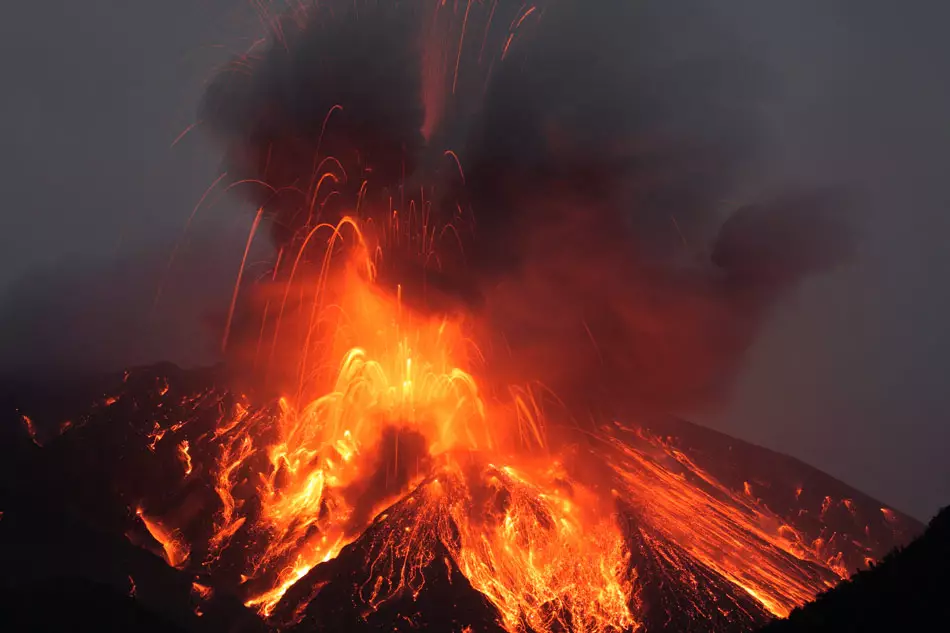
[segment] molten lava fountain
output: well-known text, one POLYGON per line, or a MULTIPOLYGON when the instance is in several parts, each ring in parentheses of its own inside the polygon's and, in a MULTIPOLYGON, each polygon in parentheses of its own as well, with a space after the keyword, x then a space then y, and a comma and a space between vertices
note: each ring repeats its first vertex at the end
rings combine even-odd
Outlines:
MULTIPOLYGON (((237 405, 206 440, 217 446, 216 489, 223 507, 206 549, 213 558, 226 551, 234 534, 248 523, 261 547, 243 572, 247 578, 265 579, 266 588, 246 601, 268 616, 288 589, 318 564, 332 559, 376 520, 398 522, 381 559, 370 561, 364 598, 369 608, 423 584, 422 570, 440 541, 470 582, 493 602, 512 631, 525 624, 538 631, 569 622, 583 630, 624 629, 635 624, 629 606, 634 599, 621 530, 612 516, 611 496, 572 480, 546 444, 544 422, 529 389, 511 389, 508 402, 486 401, 472 372, 477 352, 461 317, 421 315, 375 285, 374 254, 384 253, 380 245, 370 246, 357 221, 348 217, 338 224, 313 226, 304 240, 301 251, 319 240, 327 250, 311 296, 302 304, 307 323, 288 323, 285 304, 289 295, 304 289, 288 280, 280 297, 274 331, 295 330, 303 337, 295 395, 281 398, 276 412, 237 405), (250 516, 235 484, 251 481, 260 507, 250 516), (398 513, 385 509, 410 492, 413 503, 398 513)), ((296 278, 299 254, 289 272, 296 278)), ((167 543, 167 536, 153 530, 153 535, 167 543)))

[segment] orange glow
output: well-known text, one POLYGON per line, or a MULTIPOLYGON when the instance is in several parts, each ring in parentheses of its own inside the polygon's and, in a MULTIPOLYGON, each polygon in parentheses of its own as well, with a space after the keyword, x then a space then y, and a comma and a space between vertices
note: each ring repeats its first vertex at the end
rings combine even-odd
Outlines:
POLYGON ((31 440, 34 444, 38 446, 42 446, 37 437, 37 432, 34 424, 32 420, 29 416, 25 415, 20 415, 25 428, 31 440))
POLYGON ((820 591, 834 585, 837 580, 827 564, 801 543, 801 535, 751 498, 747 481, 741 494, 728 489, 686 456, 659 439, 617 424, 615 433, 602 441, 613 450, 608 461, 622 483, 621 497, 645 508, 643 518, 656 530, 687 549, 692 555, 748 593, 767 610, 777 616, 784 617, 795 607, 810 600, 820 591), (664 462, 675 464, 673 469, 664 462))
POLYGON ((192 582, 192 591, 195 595, 204 600, 210 599, 214 593, 212 587, 196 582, 192 582))
POLYGON ((192 461, 189 452, 189 444, 188 440, 184 440, 178 445, 179 457, 182 462, 186 476, 190 475, 192 471, 192 461))
POLYGON ((148 446, 149 450, 154 452, 158 444, 163 438, 167 430, 161 428, 160 423, 156 422, 155 423, 152 431, 150 431, 147 437, 151 440, 148 446))
POLYGON ((163 548, 166 562, 173 567, 182 567, 189 557, 190 551, 188 546, 174 530, 168 528, 159 520, 147 516, 142 509, 138 508, 136 513, 150 534, 163 548))
POLYGON ((564 630, 607 631, 634 627, 636 622, 630 608, 633 592, 632 581, 625 576, 628 559, 623 538, 611 515, 597 516, 601 501, 582 487, 575 486, 573 495, 564 495, 554 482, 567 476, 555 466, 530 481, 526 474, 509 467, 499 468, 488 466, 483 484, 493 491, 505 491, 512 496, 508 509, 484 522, 478 531, 464 513, 470 512, 471 500, 455 507, 456 525, 463 526, 461 546, 456 555, 463 574, 498 607, 508 630, 518 630, 526 624, 536 631, 564 630))

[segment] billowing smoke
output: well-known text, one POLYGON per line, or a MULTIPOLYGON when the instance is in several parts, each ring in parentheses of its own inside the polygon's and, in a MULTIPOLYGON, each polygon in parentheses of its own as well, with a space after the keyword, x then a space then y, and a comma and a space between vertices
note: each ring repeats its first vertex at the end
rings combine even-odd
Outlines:
POLYGON ((492 377, 503 383, 538 380, 569 402, 592 404, 608 402, 634 410, 685 411, 717 404, 726 393, 744 352, 776 301, 807 275, 830 269, 847 253, 851 238, 843 213, 847 200, 824 191, 780 191, 741 200, 765 148, 758 112, 768 84, 725 31, 702 13, 701 3, 551 1, 532 8, 502 0, 492 3, 391 2, 328 2, 284 16, 275 23, 273 41, 221 72, 206 95, 201 116, 224 143, 228 170, 265 214, 279 249, 299 238, 301 228, 359 210, 381 221, 427 186, 432 215, 455 226, 461 254, 440 256, 438 265, 394 258, 400 282, 411 289, 416 271, 430 309, 446 309, 436 296, 477 316, 492 377), (331 170, 335 196, 317 195, 316 177, 331 170), (444 156, 452 149, 461 161, 461 173, 444 156), (432 35, 437 25, 450 35, 432 35))
POLYGON ((226 165, 233 182, 240 182, 254 204, 265 208, 277 247, 285 245, 309 218, 323 220, 354 211, 352 205, 364 179, 372 181, 371 193, 382 196, 393 195, 414 167, 423 144, 419 34, 423 16, 410 3, 375 3, 365 9, 360 2, 321 2, 308 6, 306 14, 278 16, 269 48, 261 54, 252 52, 220 73, 206 92, 199 116, 224 143, 226 165), (332 186, 342 194, 329 208, 316 206, 313 194, 324 157, 332 157, 332 165, 340 165, 332 186))

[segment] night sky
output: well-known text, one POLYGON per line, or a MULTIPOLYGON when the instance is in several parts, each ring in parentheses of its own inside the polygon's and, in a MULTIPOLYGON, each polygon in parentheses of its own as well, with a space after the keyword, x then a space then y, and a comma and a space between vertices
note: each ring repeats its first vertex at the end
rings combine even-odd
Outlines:
MULTIPOLYGON (((739 37, 746 53, 765 63, 774 88, 765 108, 772 134, 769 154, 749 186, 781 181, 845 185, 859 199, 860 241, 856 257, 835 273, 812 279, 783 304, 750 354, 727 410, 697 417, 719 430, 800 458, 923 520, 950 501, 950 392, 945 385, 950 374, 950 292, 944 277, 950 272, 950 181, 945 177, 950 163, 950 54, 943 34, 950 10, 932 2, 911 8, 882 0, 769 2, 723 2, 716 17, 739 37)), ((227 198, 199 215, 165 285, 162 301, 152 307, 169 255, 194 204, 220 171, 218 152, 198 133, 171 144, 192 121, 206 80, 231 54, 246 49, 260 30, 250 3, 242 0, 170 0, 152 3, 50 0, 9 6, 0 33, 4 98, 0 103, 0 135, 4 138, 0 183, 5 209, 0 251, 0 371, 108 369, 165 358, 191 365, 214 359, 205 324, 225 308, 251 216, 226 211, 241 201, 227 198)))

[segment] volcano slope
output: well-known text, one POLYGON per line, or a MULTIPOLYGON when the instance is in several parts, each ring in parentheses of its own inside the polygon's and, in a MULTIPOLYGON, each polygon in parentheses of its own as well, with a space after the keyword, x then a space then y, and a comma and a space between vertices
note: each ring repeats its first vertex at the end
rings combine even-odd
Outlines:
MULTIPOLYGON (((376 496, 337 547, 314 565, 297 566, 328 524, 318 516, 302 540, 292 540, 273 567, 263 563, 275 538, 260 526, 263 509, 258 462, 268 453, 249 450, 240 463, 221 459, 232 447, 263 443, 257 435, 279 413, 280 403, 262 396, 232 392, 223 369, 185 371, 163 364, 96 380, 51 385, 7 382, 3 395, 1 557, 5 614, 40 626, 42 608, 76 610, 71 629, 110 630, 110 622, 167 623, 167 630, 204 631, 467 631, 544 630, 751 631, 803 604, 912 539, 923 529, 916 521, 799 461, 675 418, 611 422, 556 456, 543 454, 544 470, 523 461, 511 466, 474 457, 450 467, 420 458, 395 462, 380 458, 377 473, 391 473, 384 495, 364 486, 356 496, 376 496), (85 609, 88 629, 74 597, 81 588, 102 613, 122 614, 106 623, 85 609), (573 524, 575 515, 595 503, 601 522, 573 524), (607 510, 593 501, 592 490, 612 500, 607 510), (238 428, 251 439, 221 443, 238 428), (598 456, 597 469, 571 452, 598 456)), ((417 437, 397 430, 387 435, 403 456, 412 455, 417 437)), ((333 514, 332 504, 324 500, 319 512, 333 514)))

